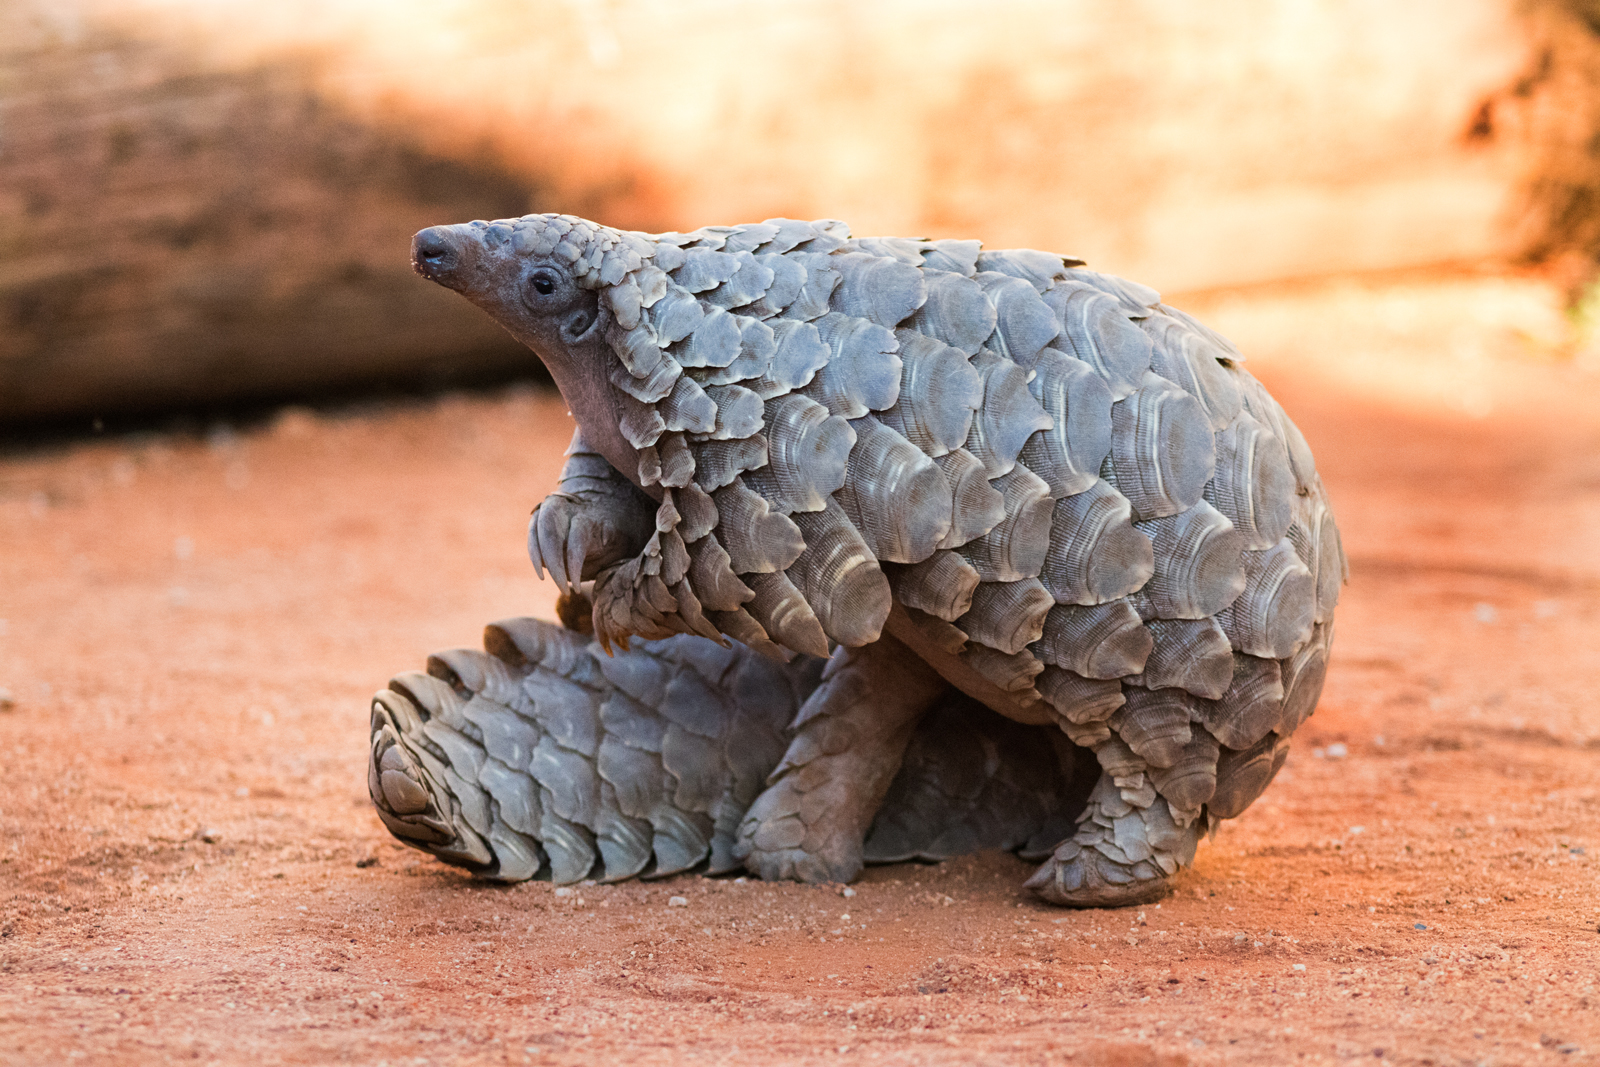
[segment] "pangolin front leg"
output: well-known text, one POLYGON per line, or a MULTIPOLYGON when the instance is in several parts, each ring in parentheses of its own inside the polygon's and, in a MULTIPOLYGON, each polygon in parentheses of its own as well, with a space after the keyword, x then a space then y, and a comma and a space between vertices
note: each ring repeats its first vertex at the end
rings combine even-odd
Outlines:
POLYGON ((898 769, 918 719, 949 689, 942 677, 896 639, 887 635, 865 647, 840 647, 828 664, 821 686, 806 700, 795 722, 796 734, 779 766, 769 775, 769 784, 742 820, 735 851, 749 870, 766 880, 794 879, 806 882, 848 882, 863 869, 863 841, 898 769))
POLYGON ((619 472, 605 458, 587 447, 581 429, 574 433, 556 491, 540 501, 529 520, 528 553, 541 578, 548 569, 551 579, 567 594, 573 594, 581 582, 595 578, 604 568, 638 554, 653 532, 656 503, 619 472))

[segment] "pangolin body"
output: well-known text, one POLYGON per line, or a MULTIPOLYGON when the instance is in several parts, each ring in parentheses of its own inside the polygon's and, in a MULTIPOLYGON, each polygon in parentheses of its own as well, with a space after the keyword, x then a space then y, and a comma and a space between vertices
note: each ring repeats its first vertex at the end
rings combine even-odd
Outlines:
MULTIPOLYGON (((1306 441, 1227 341, 1138 284, 1085 270, 1078 261, 1031 250, 984 251, 976 241, 852 238, 842 223, 786 220, 654 236, 618 231, 566 215, 425 229, 413 244, 416 269, 480 305, 544 359, 580 425, 560 491, 535 512, 529 550, 568 586, 593 576, 593 629, 604 646, 685 633, 850 660, 869 682, 903 657, 920 657, 941 679, 1020 723, 1057 725, 1074 744, 1093 750, 1104 772, 1081 830, 1035 880, 1044 896, 1073 904, 1142 899, 1181 863, 1208 819, 1237 816, 1267 784, 1320 693, 1345 564, 1337 530, 1306 441)), ((821 846, 783 820, 806 819, 798 785, 776 782, 749 815, 737 847, 760 874, 847 876, 860 857, 794 863, 821 846)), ((903 690, 912 720, 939 699, 907 683, 903 690)), ((847 703, 843 682, 811 699, 847 703)), ((884 759, 898 761, 899 734, 881 740, 884 759)))

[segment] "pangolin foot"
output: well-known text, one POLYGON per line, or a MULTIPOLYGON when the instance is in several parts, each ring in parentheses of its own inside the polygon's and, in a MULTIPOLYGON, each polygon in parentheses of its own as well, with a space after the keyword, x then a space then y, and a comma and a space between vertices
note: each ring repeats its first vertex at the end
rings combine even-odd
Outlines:
POLYGON ((1075 839, 1064 842, 1025 884, 1047 902, 1070 907, 1105 908, 1145 904, 1161 899, 1171 892, 1170 880, 1150 861, 1122 864, 1075 839))
POLYGON ((742 820, 733 856, 743 861, 747 869, 764 880, 793 880, 808 883, 849 882, 862 870, 864 831, 858 820, 842 816, 837 806, 818 810, 798 788, 793 773, 779 780, 761 794, 742 820))
POLYGON ((1051 903, 1076 907, 1117 907, 1149 903, 1169 894, 1171 877, 1193 862, 1196 845, 1207 824, 1201 811, 1183 812, 1177 821, 1166 799, 1148 789, 1120 788, 1110 774, 1103 774, 1092 793, 1086 810, 1078 817, 1079 828, 1025 884, 1051 903))

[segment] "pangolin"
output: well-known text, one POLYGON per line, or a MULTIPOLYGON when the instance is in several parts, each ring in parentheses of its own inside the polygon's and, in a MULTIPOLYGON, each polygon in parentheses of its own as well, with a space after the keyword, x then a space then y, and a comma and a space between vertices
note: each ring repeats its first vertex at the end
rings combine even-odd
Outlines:
MULTIPOLYGON (((1027 883, 1051 902, 1098 906, 1159 898, 1212 822, 1240 814, 1287 757, 1287 739, 1320 698, 1346 559, 1307 442, 1224 338, 1136 283, 1085 269, 1080 261, 1033 250, 985 251, 977 241, 852 237, 842 222, 781 220, 654 235, 617 230, 565 215, 429 227, 413 239, 414 268, 484 309, 543 360, 578 423, 558 489, 533 511, 529 553, 571 596, 587 581, 595 639, 630 663, 629 636, 658 641, 677 635, 829 660, 787 732, 785 752, 739 816, 727 854, 764 878, 847 881, 861 870, 868 835, 924 717, 977 703, 1021 724, 1050 727, 1095 756, 1099 779, 1081 795, 1075 830, 1027 883)), ((633 787, 601 773, 600 793, 633 787)))

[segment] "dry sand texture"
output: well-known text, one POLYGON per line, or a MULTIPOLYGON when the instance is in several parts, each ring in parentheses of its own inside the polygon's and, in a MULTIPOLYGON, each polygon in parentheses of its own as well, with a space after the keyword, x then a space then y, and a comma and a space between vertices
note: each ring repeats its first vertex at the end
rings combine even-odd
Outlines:
POLYGON ((982 1064, 1590 1063, 1599 1055, 1600 716, 1592 700, 1600 659, 1600 370, 1571 355, 1555 290, 1535 278, 1455 276, 1297 286, 1189 303, 1241 343, 1316 446, 1353 564, 1327 690, 1278 783, 1244 817, 1225 825, 1162 905, 1122 911, 1057 912, 1019 891, 1026 867, 1005 855, 873 869, 852 889, 683 878, 611 887, 485 886, 391 841, 370 811, 363 784, 369 692, 437 647, 474 644, 485 621, 551 608, 520 550, 526 511, 553 483, 570 426, 557 400, 530 390, 334 411, 287 410, 259 427, 76 443, 0 454, 0 671, 14 705, 0 719, 0 1063, 786 1063, 982 1064))

